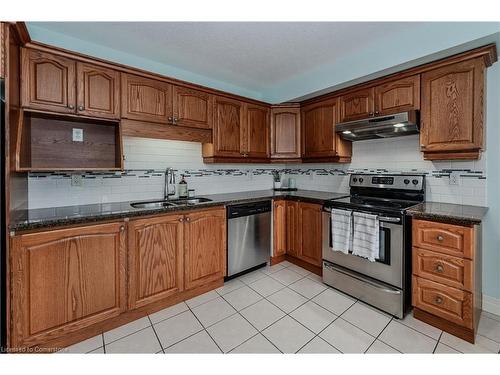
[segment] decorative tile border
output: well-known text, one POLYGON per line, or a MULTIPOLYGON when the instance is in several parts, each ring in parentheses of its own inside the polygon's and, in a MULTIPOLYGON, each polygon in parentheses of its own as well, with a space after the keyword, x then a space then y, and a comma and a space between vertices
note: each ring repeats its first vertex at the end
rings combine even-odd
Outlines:
MULTIPOLYGON (((450 169, 434 170, 428 171, 415 169, 403 170, 396 170, 377 168, 340 169, 336 168, 260 168, 239 169, 235 168, 233 169, 205 169, 179 170, 173 169, 177 177, 183 174, 188 178, 222 176, 231 176, 235 177, 252 175, 254 176, 271 175, 273 171, 277 170, 284 175, 309 175, 314 174, 320 176, 344 176, 354 173, 375 174, 402 173, 415 173, 437 178, 445 177, 449 177, 452 172, 459 172, 459 177, 483 179, 487 179, 483 171, 476 171, 469 169, 450 169)), ((98 178, 109 179, 116 179, 127 177, 147 178, 164 176, 165 170, 143 169, 134 169, 117 172, 105 171, 93 172, 95 171, 77 172, 85 179, 94 179, 98 178)), ((28 175, 30 179, 69 179, 73 173, 69 172, 33 172, 28 175)))

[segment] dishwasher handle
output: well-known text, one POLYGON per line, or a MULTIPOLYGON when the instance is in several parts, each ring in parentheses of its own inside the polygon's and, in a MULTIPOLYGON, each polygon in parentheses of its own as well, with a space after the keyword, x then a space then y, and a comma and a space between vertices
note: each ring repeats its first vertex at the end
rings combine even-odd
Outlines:
POLYGON ((232 219, 246 216, 255 215, 268 212, 271 212, 271 201, 260 201, 262 202, 257 202, 245 204, 232 205, 227 207, 227 219, 232 219))

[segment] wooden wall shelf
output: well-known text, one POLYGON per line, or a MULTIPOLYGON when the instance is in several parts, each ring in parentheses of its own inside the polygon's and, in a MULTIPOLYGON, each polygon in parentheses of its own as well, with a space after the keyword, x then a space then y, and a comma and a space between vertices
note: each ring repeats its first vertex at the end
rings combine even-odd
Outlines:
POLYGON ((20 172, 53 171, 112 170, 123 170, 123 165, 121 127, 119 121, 99 120, 44 113, 24 110, 20 112, 17 130, 14 161, 14 170, 20 172), (83 129, 83 142, 73 142, 73 128, 83 129))

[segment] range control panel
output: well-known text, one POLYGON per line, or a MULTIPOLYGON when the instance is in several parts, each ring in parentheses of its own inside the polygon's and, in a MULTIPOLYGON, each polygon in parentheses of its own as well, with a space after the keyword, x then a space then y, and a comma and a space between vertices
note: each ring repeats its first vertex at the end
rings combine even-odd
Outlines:
POLYGON ((351 174, 350 179, 350 186, 353 187, 379 188, 392 189, 411 190, 416 191, 423 190, 425 176, 421 175, 413 175, 407 174, 395 175, 351 174))

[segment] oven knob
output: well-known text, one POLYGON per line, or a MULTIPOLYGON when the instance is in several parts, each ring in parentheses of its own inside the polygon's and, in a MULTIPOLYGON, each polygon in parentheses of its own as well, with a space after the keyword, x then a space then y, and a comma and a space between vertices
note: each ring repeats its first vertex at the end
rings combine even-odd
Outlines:
POLYGON ((353 182, 356 183, 358 179, 355 177, 354 179, 353 177, 353 182))
POLYGON ((411 182, 410 181, 409 179, 404 179, 404 184, 407 185, 411 182))
POLYGON ((363 178, 359 178, 359 182, 362 183, 363 182, 363 178))
POLYGON ((412 182, 415 186, 416 185, 420 182, 416 179, 413 179, 412 182))

